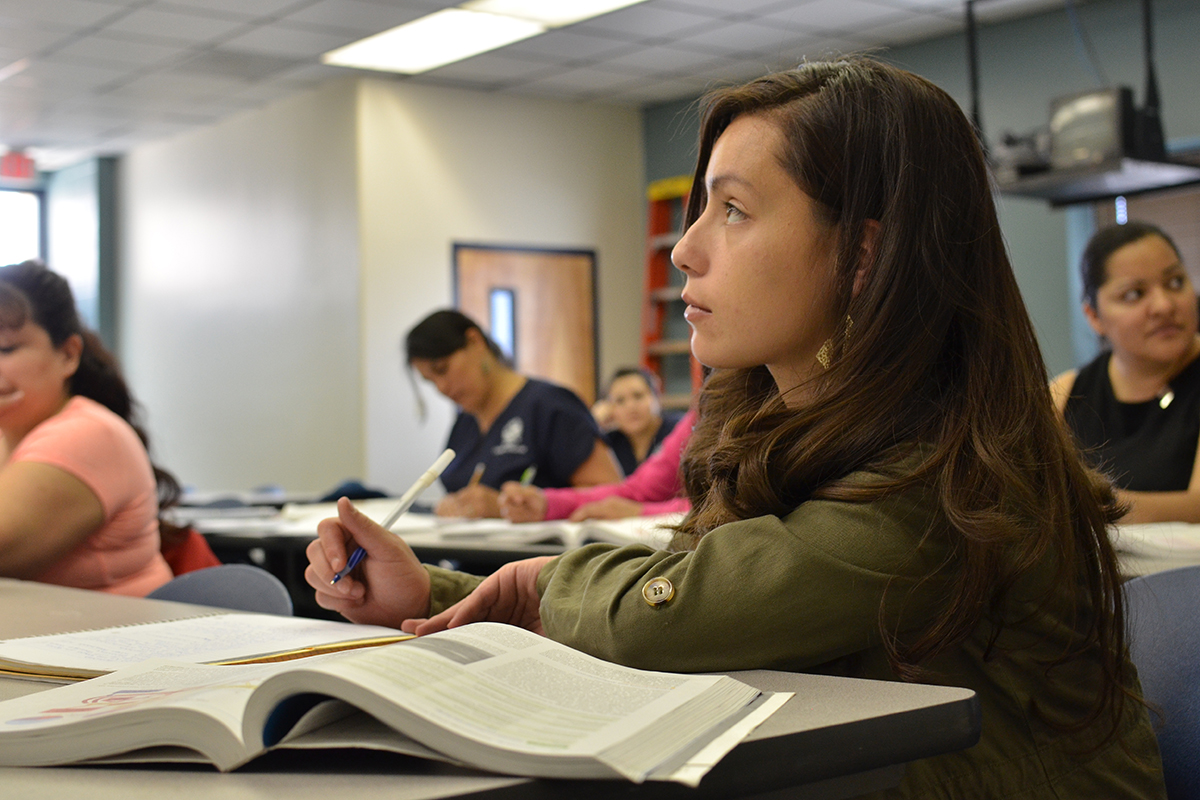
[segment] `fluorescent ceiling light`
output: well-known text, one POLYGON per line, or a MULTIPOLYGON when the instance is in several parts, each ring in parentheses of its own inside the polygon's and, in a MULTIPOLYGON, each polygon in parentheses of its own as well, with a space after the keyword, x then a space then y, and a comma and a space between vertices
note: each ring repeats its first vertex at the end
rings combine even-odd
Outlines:
POLYGON ((646 0, 472 0, 461 4, 460 8, 532 20, 542 23, 548 27, 558 27, 574 23, 616 10, 641 3, 646 0))
POLYGON ((454 8, 442 10, 327 53, 321 59, 327 64, 412 74, 423 72, 516 42, 544 32, 546 26, 530 20, 454 8))

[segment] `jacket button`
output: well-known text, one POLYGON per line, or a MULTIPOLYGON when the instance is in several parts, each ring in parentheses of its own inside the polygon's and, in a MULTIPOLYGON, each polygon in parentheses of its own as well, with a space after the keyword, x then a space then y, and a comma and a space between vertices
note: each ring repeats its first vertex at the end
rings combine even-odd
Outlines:
POLYGON ((670 580, 664 577, 658 577, 650 580, 643 586, 642 595, 645 601, 652 606, 658 606, 666 603, 672 599, 674 594, 674 587, 670 580))

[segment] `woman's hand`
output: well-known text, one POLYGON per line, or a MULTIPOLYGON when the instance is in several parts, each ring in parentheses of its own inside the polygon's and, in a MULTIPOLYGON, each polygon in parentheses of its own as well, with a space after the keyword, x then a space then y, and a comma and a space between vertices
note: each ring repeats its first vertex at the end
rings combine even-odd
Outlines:
POLYGON ((539 487, 525 486, 517 482, 510 481, 502 485, 499 496, 499 506, 500 516, 514 523, 531 522, 544 520, 547 512, 547 500, 544 493, 539 487))
POLYGON ((466 487, 443 498, 436 507, 435 513, 440 516, 475 518, 497 518, 501 516, 498 491, 484 485, 475 485, 466 487))
POLYGON ((306 552, 310 563, 305 572, 305 580, 315 589, 317 605, 338 612, 351 621, 399 628, 403 620, 428 616, 430 600, 430 577, 412 551, 404 541, 356 509, 348 499, 342 498, 337 502, 338 517, 322 520, 318 525, 318 538, 309 544, 306 552), (350 573, 331 585, 334 574, 345 566, 350 554, 356 546, 363 546, 368 556, 350 573))
POLYGON ((591 519, 619 519, 641 515, 643 508, 643 504, 618 496, 611 496, 604 499, 584 504, 575 509, 569 517, 571 522, 579 522, 591 519))
POLYGON ((540 617, 540 598, 535 584, 541 570, 553 557, 538 557, 506 564, 485 579, 470 595, 444 611, 428 619, 409 619, 402 626, 403 631, 423 635, 479 621, 501 622, 525 628, 536 633, 544 635, 540 617))

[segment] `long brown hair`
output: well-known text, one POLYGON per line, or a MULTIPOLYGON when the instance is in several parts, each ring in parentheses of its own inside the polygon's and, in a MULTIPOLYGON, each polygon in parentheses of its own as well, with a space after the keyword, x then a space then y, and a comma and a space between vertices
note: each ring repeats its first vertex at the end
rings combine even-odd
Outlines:
POLYGON ((1084 587, 1075 597, 1077 622, 1086 635, 1077 652, 1101 659, 1106 685, 1084 727, 1107 709, 1118 719, 1130 684, 1117 562, 1106 529, 1119 512, 1109 485, 1085 467, 1051 403, 1045 366, 1001 237, 986 162, 973 129, 951 96, 918 76, 863 58, 812 64, 714 93, 707 99, 687 224, 694 222, 706 206, 704 179, 715 141, 735 118, 751 113, 779 126, 785 144, 778 160, 803 191, 814 198, 836 241, 834 320, 847 315, 854 323, 834 338, 831 364, 806 388, 813 401, 788 409, 766 367, 715 371, 700 394, 700 418, 681 466, 693 509, 678 531, 676 545, 685 548, 722 523, 764 515, 784 516, 809 498, 864 501, 920 484, 937 500, 942 522, 928 534, 948 537, 954 562, 946 603, 928 628, 902 640, 893 631, 881 630, 894 672, 909 680, 922 675, 921 664, 961 641, 986 618, 1000 620, 1006 592, 1025 572, 1056 563, 1059 580, 1084 587), (892 476, 868 486, 847 484, 846 475, 865 468, 892 476), (862 244, 871 220, 878 223, 870 264, 863 264, 862 244), (855 273, 865 266, 865 280, 855 293, 855 273))

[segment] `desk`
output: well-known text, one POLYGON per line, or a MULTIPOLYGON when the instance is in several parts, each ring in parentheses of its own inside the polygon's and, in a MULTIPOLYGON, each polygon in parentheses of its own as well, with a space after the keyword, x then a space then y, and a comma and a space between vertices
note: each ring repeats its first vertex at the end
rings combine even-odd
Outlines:
MULTIPOLYGON (((490 800, 566 800, 570 798, 652 798, 656 800, 700 800, 704 798, 802 798, 834 800, 894 786, 901 780, 904 762, 968 747, 978 739, 981 713, 973 692, 963 689, 764 671, 734 673, 741 680, 764 689, 796 692, 795 696, 719 763, 696 789, 665 783, 632 784, 615 781, 549 781, 498 776, 386 754, 333 752, 273 753, 229 775, 194 767, 142 767, 0 768, 0 782, 6 797, 105 800, 220 798, 224 800, 328 800, 332 797, 395 798, 410 800, 469 797, 490 800)), ((183 617, 208 611, 198 606, 110 595, 0 578, 0 638, 183 617)), ((47 684, 0 678, 0 700, 50 688, 47 684)))
MULTIPOLYGON (((666 527, 678 523, 680 514, 572 524, 566 521, 514 524, 501 520, 459 520, 436 517, 429 513, 407 513, 394 524, 393 531, 404 538, 423 562, 447 565, 473 574, 488 575, 504 564, 529 557, 560 555, 569 545, 592 539, 621 543, 642 542, 661 548, 671 537, 666 527)), ((298 615, 323 617, 330 615, 314 604, 311 590, 302 577, 307 563, 305 548, 316 535, 318 522, 337 513, 333 503, 286 505, 282 510, 246 508, 225 509, 172 509, 173 523, 193 527, 203 534, 215 553, 225 562, 247 561, 268 569, 287 585, 298 615)), ((387 517, 397 503, 394 497, 356 501, 359 511, 378 521, 387 517)))

